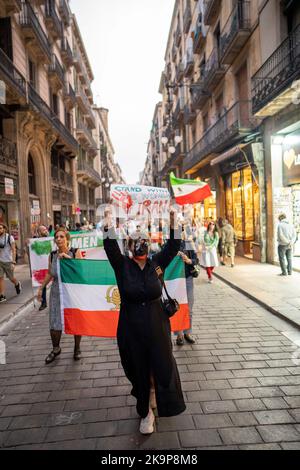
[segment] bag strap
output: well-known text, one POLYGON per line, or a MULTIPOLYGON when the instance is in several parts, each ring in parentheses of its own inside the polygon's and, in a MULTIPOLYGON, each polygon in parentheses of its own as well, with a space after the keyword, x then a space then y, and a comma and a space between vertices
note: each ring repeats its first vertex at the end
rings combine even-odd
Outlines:
POLYGON ((170 296, 167 290, 163 275, 163 272, 160 266, 157 266, 155 269, 155 270, 160 281, 162 285, 163 289, 164 289, 168 299, 171 300, 173 300, 170 296))

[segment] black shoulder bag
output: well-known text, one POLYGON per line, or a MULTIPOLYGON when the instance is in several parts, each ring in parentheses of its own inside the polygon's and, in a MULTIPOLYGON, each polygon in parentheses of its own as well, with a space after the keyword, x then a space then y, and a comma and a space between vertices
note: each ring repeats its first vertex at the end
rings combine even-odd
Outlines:
POLYGON ((155 268, 156 272, 166 294, 167 298, 168 299, 162 298, 164 297, 161 298, 162 306, 164 311, 168 317, 171 317, 179 310, 180 306, 177 300, 176 299, 172 299, 168 293, 164 280, 162 270, 159 266, 155 268))

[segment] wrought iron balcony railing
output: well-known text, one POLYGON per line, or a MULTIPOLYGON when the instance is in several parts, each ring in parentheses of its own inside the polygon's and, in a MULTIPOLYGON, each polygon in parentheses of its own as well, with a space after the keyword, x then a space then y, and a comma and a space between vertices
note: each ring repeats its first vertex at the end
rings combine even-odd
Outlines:
MULTIPOLYGON (((252 99, 253 111, 255 114, 261 112, 261 116, 274 114, 275 108, 266 109, 271 105, 273 101, 280 98, 280 94, 289 88, 295 80, 300 79, 300 23, 293 31, 281 44, 265 62, 252 78, 252 99)), ((277 102, 275 107, 277 111, 286 105, 289 100, 286 99, 281 102, 277 102)), ((291 94, 296 91, 292 90, 291 94)), ((290 95, 290 102, 292 97, 290 95)))
POLYGON ((3 137, 0 134, 0 164, 17 169, 17 153, 16 144, 3 137))
POLYGON ((174 122, 178 122, 182 120, 184 113, 184 107, 182 103, 181 99, 178 99, 173 115, 173 118, 174 122))
POLYGON ((207 25, 211 25, 215 19, 218 13, 221 4, 221 0, 204 0, 204 23, 207 25))
POLYGON ((55 54, 53 54, 52 57, 51 63, 49 66, 49 75, 54 76, 57 78, 60 83, 61 86, 63 86, 65 81, 65 73, 64 69, 60 63, 59 62, 55 54))
POLYGON ((194 121, 196 117, 196 113, 189 105, 185 105, 184 108, 184 122, 186 125, 190 124, 194 121))
POLYGON ((74 59, 72 50, 67 39, 68 38, 63 37, 61 41, 61 53, 62 59, 68 68, 69 67, 74 64, 73 63, 74 59))
POLYGON ((54 39, 56 39, 62 36, 62 24, 56 12, 55 5, 55 0, 46 0, 45 7, 45 20, 48 28, 54 39))
POLYGON ((0 78, 14 90, 19 95, 24 98, 26 97, 26 81, 25 79, 14 65, 12 61, 8 57, 0 47, 0 78))
POLYGON ((191 23, 192 19, 192 15, 191 10, 190 0, 187 0, 186 5, 186 7, 184 11, 183 21, 183 25, 184 33, 188 33, 191 23))
POLYGON ((172 56, 173 61, 176 57, 177 51, 177 48, 175 42, 172 47, 172 53, 171 51, 172 55, 172 56))
POLYGON ((220 52, 221 62, 224 64, 231 64, 246 42, 250 34, 250 1, 239 0, 234 7, 221 33, 220 46, 220 52))
POLYGON ((191 74, 194 68, 194 59, 193 50, 191 49, 187 49, 187 51, 183 61, 184 73, 185 76, 187 76, 191 74))
POLYGON ((218 152, 233 144, 243 137, 249 134, 254 126, 254 121, 250 121, 250 101, 238 101, 213 124, 204 134, 201 138, 188 153, 187 157, 184 162, 184 171, 191 169, 207 156, 212 153, 218 152))
POLYGON ((224 66, 220 64, 219 55, 219 51, 216 46, 211 53, 205 65, 203 72, 203 80, 205 87, 209 89, 210 91, 219 83, 221 78, 225 75, 225 70, 224 66))
POLYGON ((78 118, 77 123, 77 127, 76 129, 79 133, 84 135, 85 139, 88 144, 90 148, 90 150, 98 152, 97 151, 97 145, 93 137, 91 132, 83 122, 82 120, 78 118))
POLYGON ((29 83, 28 88, 28 97, 30 105, 34 107, 36 110, 50 125, 58 134, 58 135, 62 140, 65 143, 72 149, 72 152, 76 154, 78 149, 78 144, 72 135, 47 104, 34 89, 29 83))
POLYGON ((58 7, 60 15, 66 26, 69 26, 70 22, 71 14, 67 3, 66 0, 59 0, 59 5, 58 7))
POLYGON ((37 44, 41 49, 44 56, 50 61, 51 57, 51 47, 48 39, 36 15, 33 10, 32 6, 28 3, 22 3, 22 11, 20 14, 20 24, 27 38, 29 36, 32 40, 32 35, 36 38, 37 44))
POLYGON ((198 81, 191 85, 191 107, 193 111, 200 109, 204 105, 208 98, 211 94, 210 93, 205 86, 205 80, 200 78, 198 81))
POLYGON ((180 45, 181 37, 182 37, 182 33, 180 25, 179 21, 177 27, 174 38, 175 39, 175 43, 177 47, 180 45))
POLYGON ((101 178, 99 173, 90 165, 85 161, 79 160, 78 162, 77 173, 86 175, 98 185, 98 186, 101 185, 101 178))
POLYGON ((193 44, 193 49, 194 53, 200 53, 202 49, 203 45, 204 47, 206 36, 205 38, 202 22, 203 22, 202 15, 203 14, 199 14, 197 21, 196 26, 194 33, 193 44))

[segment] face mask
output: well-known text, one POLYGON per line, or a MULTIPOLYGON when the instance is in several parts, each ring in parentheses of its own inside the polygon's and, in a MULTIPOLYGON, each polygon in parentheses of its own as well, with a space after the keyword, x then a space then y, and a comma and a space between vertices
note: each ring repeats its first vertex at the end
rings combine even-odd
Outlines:
POLYGON ((144 258, 147 257, 149 250, 149 246, 148 241, 140 239, 137 239, 136 241, 135 239, 133 253, 135 258, 140 258, 140 257, 144 258))

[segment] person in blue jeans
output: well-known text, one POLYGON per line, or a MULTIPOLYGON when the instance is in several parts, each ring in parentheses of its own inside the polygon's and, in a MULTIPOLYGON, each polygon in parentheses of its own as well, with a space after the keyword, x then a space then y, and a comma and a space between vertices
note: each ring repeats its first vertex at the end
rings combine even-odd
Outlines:
POLYGON ((187 294, 189 308, 190 320, 190 328, 186 330, 182 331, 177 331, 173 333, 177 336, 176 343, 177 345, 182 346, 184 343, 184 338, 189 344, 194 344, 195 340, 191 334, 192 332, 192 322, 194 299, 194 277, 192 273, 199 262, 197 255, 195 246, 193 240, 188 237, 185 229, 182 234, 183 239, 182 240, 179 253, 178 253, 181 257, 185 264, 185 271, 187 294))
POLYGON ((283 213, 278 216, 279 221, 277 229, 278 250, 278 254, 281 270, 280 276, 292 275, 292 255, 293 245, 295 244, 297 235, 294 226, 288 222, 286 215, 283 213), (287 262, 287 267, 286 265, 285 258, 287 262))

